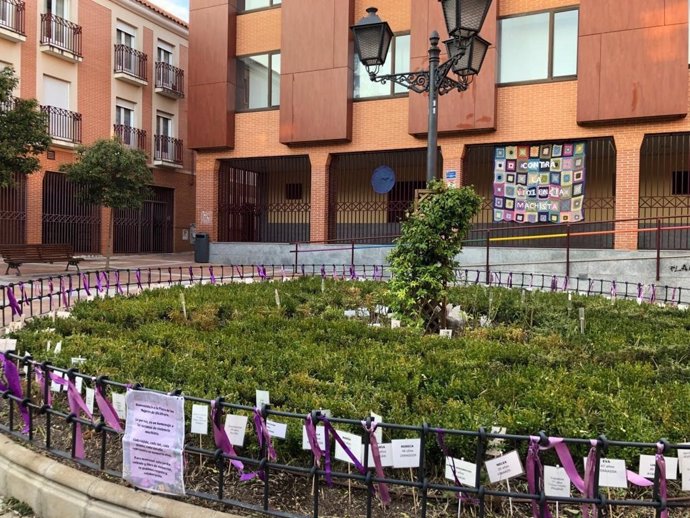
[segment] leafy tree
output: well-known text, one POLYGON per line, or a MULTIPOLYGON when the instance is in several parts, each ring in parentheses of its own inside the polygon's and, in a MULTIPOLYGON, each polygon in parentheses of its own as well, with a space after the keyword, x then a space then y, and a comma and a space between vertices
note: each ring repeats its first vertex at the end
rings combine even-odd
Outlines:
POLYGON ((88 146, 82 146, 77 150, 75 163, 62 165, 60 169, 68 174, 68 180, 81 187, 79 197, 83 203, 96 204, 111 208, 109 227, 108 244, 106 255, 106 267, 108 269, 113 248, 114 209, 139 209, 150 192, 148 185, 153 182, 153 175, 147 164, 147 157, 142 150, 126 148, 118 139, 101 139, 88 146))
POLYGON ((12 94, 18 83, 17 79, 12 68, 8 67, 0 71, 0 188, 13 184, 13 174, 31 174, 40 168, 39 155, 47 149, 51 141, 48 133, 45 114, 41 112, 35 99, 15 99, 12 94))
POLYGON ((481 199, 471 187, 449 188, 441 181, 432 181, 429 185, 430 193, 419 202, 418 209, 402 224, 401 233, 389 257, 393 276, 389 286, 392 296, 391 309, 418 325, 424 325, 427 329, 438 327, 440 316, 436 308, 445 301, 448 286, 455 280, 455 268, 459 265, 455 259, 462 247, 462 242, 468 232, 471 220, 480 211, 481 199))

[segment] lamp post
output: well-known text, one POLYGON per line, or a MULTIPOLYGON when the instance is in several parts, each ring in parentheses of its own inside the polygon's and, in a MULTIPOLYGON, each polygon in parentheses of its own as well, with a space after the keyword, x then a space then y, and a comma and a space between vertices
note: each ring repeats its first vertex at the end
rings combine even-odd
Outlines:
POLYGON ((372 81, 384 84, 391 81, 417 93, 429 93, 428 119, 427 168, 427 183, 437 175, 437 149, 438 97, 454 90, 465 91, 479 72, 489 47, 490 43, 478 36, 491 4, 491 0, 438 0, 441 2, 445 21, 451 39, 444 41, 449 57, 444 63, 440 63, 439 33, 434 30, 430 36, 430 47, 428 51, 429 70, 383 75, 377 75, 380 68, 385 62, 393 35, 388 23, 378 17, 376 7, 367 8, 367 15, 356 23, 352 28, 355 40, 355 48, 372 81), (448 76, 451 71, 456 75, 456 79, 448 76))

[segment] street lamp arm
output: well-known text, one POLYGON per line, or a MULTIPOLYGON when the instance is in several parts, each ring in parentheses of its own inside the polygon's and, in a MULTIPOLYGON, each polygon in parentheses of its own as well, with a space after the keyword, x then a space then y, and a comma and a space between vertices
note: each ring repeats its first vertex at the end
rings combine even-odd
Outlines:
MULTIPOLYGON (((384 84, 391 82, 402 86, 417 93, 429 93, 430 73, 427 69, 426 71, 408 72, 396 74, 378 75, 374 72, 369 73, 370 80, 384 84)), ((452 68, 456 60, 451 58, 439 66, 436 72, 436 89, 439 94, 442 95, 454 90, 465 91, 469 85, 469 81, 465 80, 457 81, 447 76, 452 68)))

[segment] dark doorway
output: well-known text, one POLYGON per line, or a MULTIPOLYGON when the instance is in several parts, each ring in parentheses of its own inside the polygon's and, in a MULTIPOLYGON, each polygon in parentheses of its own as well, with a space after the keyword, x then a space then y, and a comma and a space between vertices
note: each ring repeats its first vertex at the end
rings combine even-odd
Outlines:
POLYGON ((115 211, 114 240, 114 253, 169 253, 173 251, 174 197, 174 189, 159 187, 150 187, 152 195, 144 203, 140 209, 119 209, 115 211))

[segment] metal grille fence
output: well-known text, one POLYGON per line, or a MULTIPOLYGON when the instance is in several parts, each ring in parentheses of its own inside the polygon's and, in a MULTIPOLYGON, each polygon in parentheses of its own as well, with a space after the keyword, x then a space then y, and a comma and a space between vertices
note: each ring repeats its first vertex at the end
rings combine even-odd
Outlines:
POLYGON ((27 188, 27 180, 25 175, 14 175, 14 184, 6 187, 0 188, 0 244, 23 244, 26 240, 26 210, 27 188))
POLYGON ((116 209, 114 216, 114 252, 119 253, 172 253, 173 243, 174 190, 160 187, 150 187, 152 194, 151 198, 145 201, 140 209, 116 209))
POLYGON ((43 244, 71 244, 75 252, 86 253, 98 253, 100 249, 101 216, 100 207, 96 205, 88 205, 81 202, 78 197, 78 193, 82 188, 68 182, 65 174, 50 172, 46 172, 43 181, 43 244))
POLYGON ((114 73, 126 73, 147 82, 147 55, 142 52, 123 44, 114 44, 114 73))
POLYGON ((154 135, 154 161, 166 162, 177 165, 182 165, 183 159, 183 140, 163 135, 154 135))
POLYGON ((155 87, 171 93, 180 98, 184 97, 184 71, 165 62, 156 62, 155 67, 155 87))
POLYGON ((21 35, 25 35, 25 3, 21 0, 0 0, 0 27, 10 30, 21 35))
POLYGON ((41 15, 41 43, 64 50, 73 54, 78 57, 82 57, 82 27, 72 22, 50 13, 45 13, 41 15))
POLYGON ((82 115, 79 113, 52 106, 41 106, 41 111, 47 115, 48 125, 48 131, 51 137, 55 139, 62 140, 73 143, 81 143, 82 115))
MULTIPOLYGON (((371 418, 349 419, 328 417, 319 411, 283 412, 266 405, 258 407, 227 402, 219 398, 213 401, 220 410, 214 417, 215 425, 221 427, 223 414, 230 411, 256 415, 257 419, 277 418, 293 427, 302 427, 308 415, 314 424, 359 430, 363 440, 362 471, 343 471, 321 467, 309 452, 282 461, 271 458, 267 445, 246 448, 246 454, 241 456, 226 452, 217 445, 198 443, 196 437, 188 436, 185 449, 188 463, 199 459, 199 469, 208 471, 212 485, 188 495, 274 516, 288 517, 319 516, 322 502, 340 490, 327 488, 326 477, 351 485, 367 516, 382 515, 373 493, 381 482, 395 489, 393 504, 404 505, 407 513, 412 495, 420 516, 452 512, 454 506, 471 507, 483 518, 491 501, 511 499, 535 504, 534 516, 547 518, 549 507, 555 504, 590 504, 603 512, 611 506, 637 507, 653 510, 659 518, 664 510, 689 507, 688 498, 675 498, 668 495, 665 478, 660 475, 663 455, 690 449, 690 444, 670 444, 662 439, 654 443, 609 440, 603 435, 593 439, 547 437, 544 432, 535 432, 533 436, 490 432, 483 428, 472 430, 445 429, 425 423, 418 425, 378 423, 389 435, 405 439, 418 438, 420 442, 419 466, 412 477, 390 476, 391 471, 369 471, 374 466, 369 451, 371 433, 363 432, 363 424, 371 431, 371 418), (480 469, 475 470, 474 483, 450 483, 441 477, 446 461, 460 445, 464 451, 471 450, 478 469, 488 458, 489 440, 503 440, 523 458, 528 451, 527 476, 535 481, 526 485, 519 480, 510 487, 487 483, 480 469), (600 459, 622 451, 657 455, 651 490, 611 497, 600 485, 600 459), (585 485, 585 494, 568 497, 547 496, 540 481, 542 476, 541 462, 558 462, 552 451, 544 451, 560 443, 583 455, 588 451, 594 468, 585 485), (308 477, 312 489, 309 515, 285 511, 283 480, 285 476, 308 477), (238 460, 262 473, 259 500, 254 502, 226 497, 240 475, 229 463, 238 460), (451 504, 447 494, 459 496, 451 504)), ((47 404, 50 383, 39 384, 33 377, 38 371, 46 381, 53 372, 75 383, 77 379, 107 396, 107 390, 151 390, 139 384, 128 384, 82 373, 74 368, 64 369, 7 351, 4 358, 26 368, 22 394, 8 388, 0 394, 12 403, 0 414, 0 430, 65 458, 70 458, 84 466, 118 477, 122 477, 121 464, 106 455, 119 447, 119 433, 97 413, 94 422, 69 412, 63 395, 56 395, 53 404, 47 404), (89 439, 92 448, 86 458, 76 458, 77 423, 93 431, 89 439), (26 433, 21 432, 20 405, 28 410, 26 433)), ((88 286, 96 286, 95 276, 100 275, 110 296, 139 292, 144 288, 182 284, 241 281, 250 277, 262 280, 287 275, 284 267, 237 266, 175 268, 84 273, 30 281, 21 285, 3 287, 3 308, 7 310, 7 291, 19 288, 19 303, 31 312, 44 313, 87 296, 88 286)), ((558 279, 546 276, 515 276, 495 273, 483 279, 490 284, 518 287, 527 286, 557 289, 558 279)), ((365 275, 381 280, 389 275, 381 267, 342 266, 343 277, 350 278, 365 275)), ((466 283, 481 282, 483 271, 458 271, 458 281, 466 283)), ((297 275, 327 275, 326 268, 299 267, 297 275)), ((182 386, 175 394, 183 396, 187 403, 210 404, 211 400, 184 394, 182 386)), ((605 281, 588 281, 588 293, 605 292, 605 281)), ((334 268, 340 275, 340 266, 334 268)))
POLYGON ((147 136, 147 132, 144 130, 120 124, 114 124, 114 134, 124 145, 134 149, 138 149, 146 152, 147 148, 146 140, 147 136))

